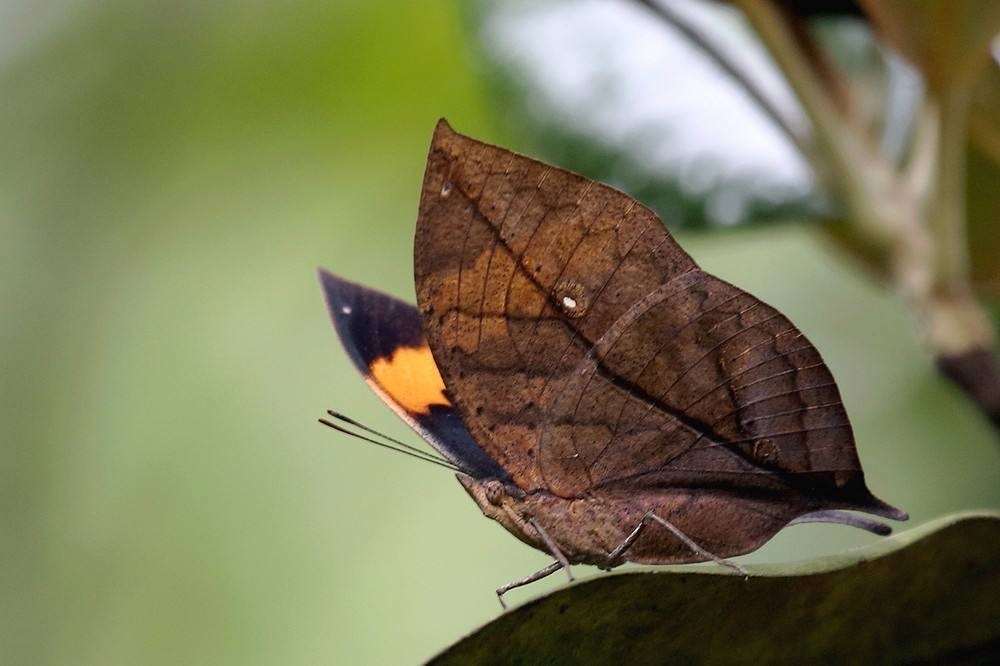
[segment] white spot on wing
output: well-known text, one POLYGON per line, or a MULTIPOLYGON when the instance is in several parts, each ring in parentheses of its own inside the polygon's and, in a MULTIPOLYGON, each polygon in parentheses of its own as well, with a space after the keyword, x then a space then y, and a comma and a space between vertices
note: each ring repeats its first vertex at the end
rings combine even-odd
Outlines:
POLYGON ((351 306, 346 305, 342 305, 344 306, 341 306, 340 310, 343 314, 347 315, 351 314, 352 310, 351 306))

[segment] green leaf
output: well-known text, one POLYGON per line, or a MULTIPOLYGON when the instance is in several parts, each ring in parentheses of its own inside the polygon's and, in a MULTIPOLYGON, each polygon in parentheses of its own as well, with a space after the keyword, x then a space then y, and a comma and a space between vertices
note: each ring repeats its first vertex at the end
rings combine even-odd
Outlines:
POLYGON ((846 554, 789 565, 749 566, 750 578, 675 567, 656 573, 628 573, 599 576, 565 588, 508 612, 435 657, 431 664, 607 663, 857 663, 914 662, 983 663, 1000 655, 1000 512, 953 514, 846 554))
MULTIPOLYGON (((825 208, 825 200, 813 191, 809 166, 750 97, 697 46, 661 18, 636 3, 496 2, 469 3, 469 19, 491 103, 507 145, 624 190, 657 212, 670 229, 729 228, 744 224, 771 224, 812 217, 825 208)), ((797 127, 797 105, 782 89, 778 73, 734 9, 710 2, 699 9, 699 28, 737 60, 753 81, 770 81, 764 95, 786 112, 788 122, 797 127)))

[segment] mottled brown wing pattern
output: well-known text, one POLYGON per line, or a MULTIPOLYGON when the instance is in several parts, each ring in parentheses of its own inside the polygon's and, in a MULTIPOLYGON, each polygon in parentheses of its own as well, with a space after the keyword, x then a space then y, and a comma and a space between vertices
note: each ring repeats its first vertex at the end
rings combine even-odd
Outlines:
POLYGON ((565 171, 455 133, 442 121, 435 132, 424 181, 415 244, 417 296, 426 334, 450 394, 474 437, 523 489, 545 488, 566 498, 623 485, 687 487, 716 485, 765 490, 801 485, 814 489, 859 488, 842 499, 868 505, 851 429, 832 378, 815 349, 780 313, 748 294, 700 270, 652 212, 620 192, 565 171))
POLYGON ((788 486, 790 473, 803 484, 839 486, 849 482, 859 470, 848 421, 832 378, 816 351, 787 319, 761 301, 702 271, 692 271, 678 282, 652 292, 657 296, 624 314, 592 347, 549 408, 542 434, 542 471, 548 479, 548 468, 576 467, 573 479, 585 479, 588 488, 613 488, 638 482, 642 486, 681 487, 697 484, 771 488, 788 486), (589 428, 589 436, 582 436, 581 428, 589 428))

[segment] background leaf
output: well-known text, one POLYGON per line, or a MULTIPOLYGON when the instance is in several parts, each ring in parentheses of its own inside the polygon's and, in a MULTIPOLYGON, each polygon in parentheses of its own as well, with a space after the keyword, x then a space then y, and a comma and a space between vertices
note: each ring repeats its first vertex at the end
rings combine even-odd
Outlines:
MULTIPOLYGON (((787 219, 820 210, 822 202, 814 193, 812 170, 789 141, 753 103, 750 97, 684 36, 638 3, 612 0, 476 2, 471 18, 497 110, 506 131, 529 145, 547 159, 635 194, 648 195, 648 201, 672 228, 695 228, 787 219)), ((737 10, 719 3, 685 2, 672 4, 753 77, 754 82, 796 128, 805 122, 796 101, 737 10)), ((859 41, 847 39, 846 51, 859 46, 859 41)))
POLYGON ((1000 558, 1000 513, 969 513, 949 516, 845 555, 785 566, 750 566, 751 578, 713 573, 635 573, 608 575, 572 585, 510 611, 442 653, 431 664, 608 663, 924 663, 982 663, 1000 656, 1000 576, 996 576, 996 563, 1000 558))

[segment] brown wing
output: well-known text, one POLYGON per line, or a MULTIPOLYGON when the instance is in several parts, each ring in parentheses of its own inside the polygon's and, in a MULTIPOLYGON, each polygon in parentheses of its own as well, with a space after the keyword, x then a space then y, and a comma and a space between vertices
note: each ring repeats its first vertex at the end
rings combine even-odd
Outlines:
POLYGON ((427 338, 448 390, 473 436, 523 489, 546 488, 565 498, 624 487, 716 487, 745 492, 794 492, 833 506, 849 506, 891 515, 894 510, 873 497, 865 487, 850 426, 831 375, 815 349, 783 315, 752 296, 705 272, 679 247, 653 213, 623 193, 571 173, 459 135, 442 120, 435 131, 424 179, 415 244, 417 298, 427 338))

